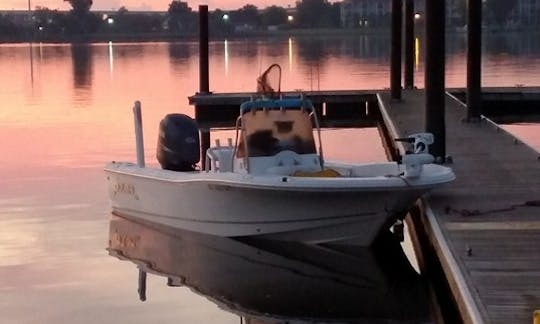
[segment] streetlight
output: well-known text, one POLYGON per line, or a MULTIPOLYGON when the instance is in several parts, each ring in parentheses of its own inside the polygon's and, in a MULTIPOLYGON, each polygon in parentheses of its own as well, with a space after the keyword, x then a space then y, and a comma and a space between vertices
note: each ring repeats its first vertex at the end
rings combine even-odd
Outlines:
POLYGON ((288 22, 293 22, 294 18, 292 15, 288 15, 287 18, 288 22))
POLYGON ((107 19, 107 23, 110 25, 114 24, 114 19, 110 17, 108 18, 107 19))
POLYGON ((414 17, 415 20, 419 20, 421 18, 421 14, 420 13, 416 13, 415 12, 414 17))
POLYGON ((222 17, 222 18, 226 23, 229 19, 229 15, 228 14, 224 14, 222 17))

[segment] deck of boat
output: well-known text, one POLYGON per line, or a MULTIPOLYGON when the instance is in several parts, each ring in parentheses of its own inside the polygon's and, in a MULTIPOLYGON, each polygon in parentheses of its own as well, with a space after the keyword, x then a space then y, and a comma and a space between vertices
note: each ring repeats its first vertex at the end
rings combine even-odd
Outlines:
MULTIPOLYGON (((464 321, 468 323, 532 323, 534 309, 540 309, 540 205, 540 154, 496 125, 485 119, 478 123, 468 123, 464 121, 466 114, 465 107, 448 95, 446 101, 446 121, 447 153, 453 160, 452 166, 458 178, 455 182, 433 192, 424 200, 425 211, 422 222, 438 256, 464 321)), ((422 90, 405 90, 401 101, 391 100, 389 92, 383 92, 378 95, 383 116, 391 135, 397 137, 424 131, 424 116, 425 96, 422 90)))

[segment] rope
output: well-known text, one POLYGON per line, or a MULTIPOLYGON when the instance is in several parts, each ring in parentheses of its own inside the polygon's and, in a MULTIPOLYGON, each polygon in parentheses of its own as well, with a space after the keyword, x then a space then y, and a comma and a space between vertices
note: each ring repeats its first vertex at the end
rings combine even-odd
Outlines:
POLYGON ((505 212, 513 211, 518 208, 527 207, 540 207, 540 200, 530 200, 525 202, 521 204, 515 204, 507 207, 485 210, 484 211, 476 209, 472 210, 468 209, 460 209, 460 210, 447 206, 444 209, 445 214, 455 214, 466 217, 473 216, 477 216, 505 212))

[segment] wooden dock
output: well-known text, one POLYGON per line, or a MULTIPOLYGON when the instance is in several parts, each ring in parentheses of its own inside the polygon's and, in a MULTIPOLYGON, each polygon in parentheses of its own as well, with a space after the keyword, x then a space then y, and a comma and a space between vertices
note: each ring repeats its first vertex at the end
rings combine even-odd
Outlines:
MULTIPOLYGON (((338 91, 303 91, 302 94, 311 100, 317 113, 321 127, 330 127, 334 128, 347 127, 372 127, 376 125, 376 116, 370 115, 370 111, 378 113, 378 104, 376 94, 377 90, 342 90, 338 91)), ((221 127, 234 127, 239 111, 240 104, 249 100, 261 96, 253 92, 251 93, 219 93, 197 94, 188 98, 190 104, 195 106, 195 119, 202 129, 221 127)), ((283 92, 282 97, 298 97, 299 92, 283 92)))
MULTIPOLYGON (((422 201, 423 214, 420 218, 422 226, 437 254, 464 323, 533 323, 534 311, 540 309, 540 154, 485 118, 480 123, 467 123, 465 107, 452 97, 446 96, 446 151, 453 161, 451 165, 457 176, 456 181, 433 192, 422 201)), ((405 90, 401 101, 391 101, 389 91, 378 94, 381 112, 391 136, 400 137, 424 131, 424 92, 420 90, 405 90)))

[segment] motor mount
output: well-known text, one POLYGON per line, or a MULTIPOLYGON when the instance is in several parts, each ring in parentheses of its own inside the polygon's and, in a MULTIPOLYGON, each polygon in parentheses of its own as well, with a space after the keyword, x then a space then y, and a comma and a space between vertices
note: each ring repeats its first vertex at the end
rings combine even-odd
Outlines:
POLYGON ((428 153, 428 149, 430 145, 434 143, 434 138, 433 134, 429 133, 418 133, 416 134, 412 134, 405 138, 396 138, 395 140, 411 144, 413 148, 412 153, 419 154, 424 153, 428 153))

